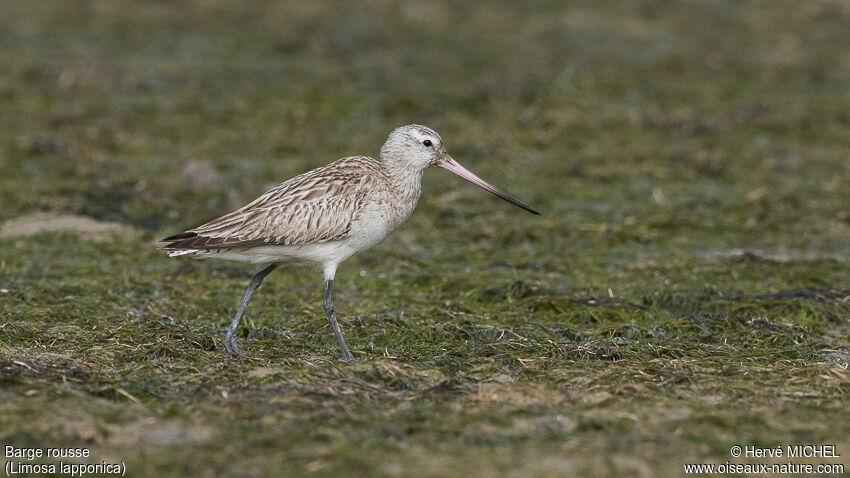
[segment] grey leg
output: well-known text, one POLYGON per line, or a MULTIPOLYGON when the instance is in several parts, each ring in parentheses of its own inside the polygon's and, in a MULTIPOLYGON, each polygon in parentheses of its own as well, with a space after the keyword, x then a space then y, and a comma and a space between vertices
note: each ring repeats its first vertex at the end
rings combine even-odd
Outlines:
POLYGON ((355 360, 348 347, 345 340, 335 315, 334 307, 331 295, 332 293, 333 280, 331 279, 326 281, 325 286, 325 290, 323 298, 323 306, 329 321, 339 343, 342 354, 342 360, 349 362, 351 362, 355 360))
POLYGON ((272 264, 254 275, 251 280, 247 290, 239 308, 227 331, 225 341, 225 348, 233 357, 246 357, 246 355, 238 346, 235 339, 235 333, 250 299, 253 294, 260 286, 264 278, 278 266, 277 264, 272 264))

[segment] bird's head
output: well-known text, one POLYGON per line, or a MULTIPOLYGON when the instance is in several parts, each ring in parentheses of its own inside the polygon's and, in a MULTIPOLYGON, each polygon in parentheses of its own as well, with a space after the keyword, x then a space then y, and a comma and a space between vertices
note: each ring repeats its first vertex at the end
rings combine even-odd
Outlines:
POLYGON ((444 156, 448 156, 443 147, 440 135, 430 128, 420 125, 408 125, 393 129, 381 150, 381 156, 383 161, 393 166, 420 171, 428 167, 438 165, 444 156))
POLYGON ((426 167, 437 166, 452 172, 500 198, 534 214, 540 213, 485 181, 462 166, 449 155, 444 148, 440 135, 430 128, 420 125, 408 125, 397 128, 391 132, 387 140, 381 149, 381 159, 389 168, 410 172, 421 173, 426 167))

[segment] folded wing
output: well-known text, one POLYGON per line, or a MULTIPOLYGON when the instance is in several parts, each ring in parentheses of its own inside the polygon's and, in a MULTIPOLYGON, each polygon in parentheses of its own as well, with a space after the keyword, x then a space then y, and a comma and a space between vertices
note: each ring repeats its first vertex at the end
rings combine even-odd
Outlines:
POLYGON ((165 249, 179 250, 183 249, 204 250, 228 248, 246 248, 267 245, 301 245, 338 240, 344 238, 349 234, 352 222, 362 206, 371 182, 376 180, 377 169, 364 166, 364 162, 373 164, 372 158, 354 157, 343 159, 329 165, 295 177, 274 187, 246 206, 191 230, 163 239, 165 249))

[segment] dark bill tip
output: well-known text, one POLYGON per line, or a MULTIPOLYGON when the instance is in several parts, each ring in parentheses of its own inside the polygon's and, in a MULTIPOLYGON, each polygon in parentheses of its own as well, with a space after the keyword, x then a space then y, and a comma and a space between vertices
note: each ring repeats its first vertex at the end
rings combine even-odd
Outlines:
POLYGON ((528 212, 539 216, 541 213, 482 179, 462 166, 447 154, 438 164, 438 166, 451 172, 463 178, 496 196, 528 212))

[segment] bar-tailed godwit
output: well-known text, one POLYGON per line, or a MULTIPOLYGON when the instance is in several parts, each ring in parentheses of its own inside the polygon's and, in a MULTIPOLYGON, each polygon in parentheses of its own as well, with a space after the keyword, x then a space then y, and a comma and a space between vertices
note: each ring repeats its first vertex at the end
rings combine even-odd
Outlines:
POLYGON ((374 246, 409 217, 417 203, 421 190, 421 180, 424 169, 435 166, 447 169, 489 192, 533 214, 537 211, 483 180, 460 165, 445 150, 440 136, 432 129, 419 125, 408 125, 393 130, 380 150, 380 160, 362 156, 347 157, 292 178, 272 188, 244 207, 186 232, 165 238, 163 247, 171 257, 189 255, 200 258, 219 258, 268 265, 253 276, 242 301, 226 333, 225 346, 230 355, 245 357, 235 341, 235 333, 250 299, 265 277, 281 264, 314 264, 322 267, 324 279, 323 306, 340 346, 343 360, 354 361, 336 318, 332 298, 333 281, 338 265, 350 256, 374 246))

